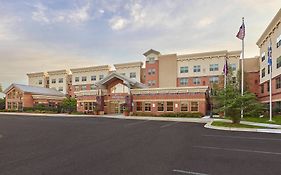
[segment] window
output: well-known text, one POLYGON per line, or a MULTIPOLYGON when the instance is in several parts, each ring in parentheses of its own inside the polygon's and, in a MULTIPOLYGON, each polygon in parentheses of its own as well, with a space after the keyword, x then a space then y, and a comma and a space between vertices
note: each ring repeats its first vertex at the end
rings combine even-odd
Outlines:
POLYGON ((90 89, 93 90, 95 89, 95 85, 93 83, 91 86, 90 84, 90 89))
POLYGON ((262 78, 265 77, 265 68, 263 68, 262 71, 262 78))
POLYGON ((99 80, 102 80, 104 77, 104 75, 99 75, 99 80))
POLYGON ((148 69, 148 75, 155 75, 156 71, 156 69, 154 68, 150 69, 148 69))
POLYGON ((188 111, 188 102, 181 102, 181 111, 183 112, 188 111))
POLYGON ((154 63, 155 62, 155 58, 153 57, 149 57, 147 58, 149 63, 154 63))
POLYGON ((11 102, 8 102, 8 109, 11 109, 11 102))
POLYGON ((126 76, 126 73, 120 73, 121 75, 126 76))
POLYGON ((262 62, 265 60, 265 52, 263 52, 261 56, 262 62))
POLYGON ((52 84, 55 84, 56 83, 56 79, 52 79, 52 84))
POLYGON ((197 78, 193 78, 193 84, 198 85, 200 84, 200 78, 196 77, 197 78))
POLYGON ((142 111, 142 102, 136 102, 136 111, 142 111))
POLYGON ((181 86, 185 86, 188 85, 188 78, 180 78, 180 84, 181 86))
POLYGON ((198 102, 191 102, 191 112, 198 112, 199 110, 199 106, 198 102))
POLYGON ((209 70, 212 71, 218 71, 219 69, 219 65, 217 64, 210 64, 210 66, 209 70))
POLYGON ((215 76, 214 77, 210 77, 209 80, 209 82, 213 84, 217 84, 219 81, 219 77, 215 76))
POLYGON ((277 77, 279 78, 276 78, 276 89, 280 89, 281 87, 281 77, 277 77))
POLYGON ((63 83, 63 78, 59 78, 59 83, 63 83))
POLYGON ((42 85, 42 80, 39 80, 39 85, 42 85))
POLYGON ((130 74, 130 78, 136 78, 136 72, 131 72, 130 74))
POLYGON ((237 67, 236 64, 232 63, 234 64, 230 64, 229 66, 231 70, 232 71, 236 71, 237 67))
POLYGON ((164 111, 164 102, 158 102, 158 111, 164 111))
POLYGON ((87 77, 86 76, 82 76, 82 82, 83 82, 87 81, 87 77))
POLYGON ((180 67, 180 73, 188 73, 188 66, 183 66, 185 67, 180 67))
POLYGON ((79 86, 75 86, 75 91, 79 91, 80 90, 79 86))
POLYGON ((281 67, 281 55, 278 59, 277 57, 277 69, 281 67))
POLYGON ((12 109, 16 110, 17 108, 17 103, 16 102, 12 102, 12 109))
POLYGON ((167 111, 173 111, 173 102, 167 102, 167 111))
POLYGON ((145 102, 145 106, 144 104, 145 110, 146 112, 150 112, 151 110, 151 103, 149 102, 145 102))
POLYGON ((261 93, 264 93, 264 84, 262 84, 261 87, 261 93))
POLYGON ((86 90, 86 85, 82 85, 81 88, 81 90, 86 90))
POLYGON ((91 76, 91 81, 96 81, 96 76, 94 75, 95 76, 91 76))
POLYGON ((155 86, 156 84, 156 80, 149 80, 148 82, 148 86, 155 86))
POLYGON ((201 66, 199 65, 197 65, 193 67, 193 72, 200 72, 201 70, 201 66))
POLYGON ((272 66, 268 65, 268 74, 270 74, 270 71, 271 67, 272 66))
POLYGON ((62 92, 63 91, 63 87, 59 87, 58 91, 62 92))
POLYGON ((269 93, 270 89, 270 84, 268 80, 267 85, 267 90, 269 93))
POLYGON ((276 43, 278 49, 281 45, 281 36, 280 34, 278 38, 277 36, 276 43))
POLYGON ((75 82, 79 82, 79 77, 75 77, 75 82))

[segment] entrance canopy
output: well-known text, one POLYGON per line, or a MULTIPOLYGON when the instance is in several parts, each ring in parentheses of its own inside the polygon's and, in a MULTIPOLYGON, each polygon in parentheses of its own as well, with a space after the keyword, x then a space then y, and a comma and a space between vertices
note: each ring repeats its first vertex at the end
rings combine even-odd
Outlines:
POLYGON ((105 88, 109 86, 112 86, 116 84, 120 83, 126 86, 131 89, 138 89, 147 88, 147 86, 141 83, 134 79, 129 78, 125 76, 115 72, 113 72, 111 73, 103 79, 97 82, 96 85, 97 86, 101 88, 105 88))

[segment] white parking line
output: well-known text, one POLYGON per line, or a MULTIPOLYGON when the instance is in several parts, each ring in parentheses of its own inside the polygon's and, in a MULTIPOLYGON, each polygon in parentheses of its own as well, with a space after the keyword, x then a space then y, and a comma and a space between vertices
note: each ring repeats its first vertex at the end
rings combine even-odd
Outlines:
POLYGON ((202 136, 209 137, 216 137, 227 138, 242 139, 257 140, 264 140, 277 141, 281 141, 281 139, 269 138, 265 138, 251 137, 236 136, 230 136, 216 135, 204 135, 202 136))
POLYGON ((276 152, 260 151, 254 150, 238 149, 226 148, 216 147, 200 146, 192 146, 195 148, 207 149, 218 150, 229 151, 242 152, 255 153, 266 154, 277 155, 281 155, 281 153, 280 152, 276 152))
POLYGON ((160 128, 163 128, 171 126, 176 124, 180 122, 173 122, 171 123, 160 126, 160 128))
POLYGON ((180 170, 176 169, 174 169, 173 172, 175 172, 185 174, 198 175, 209 175, 207 174, 201 173, 189 171, 180 170))
POLYGON ((132 123, 127 124, 126 126, 131 126, 144 123, 149 122, 151 120, 146 120, 144 121, 140 121, 132 123))

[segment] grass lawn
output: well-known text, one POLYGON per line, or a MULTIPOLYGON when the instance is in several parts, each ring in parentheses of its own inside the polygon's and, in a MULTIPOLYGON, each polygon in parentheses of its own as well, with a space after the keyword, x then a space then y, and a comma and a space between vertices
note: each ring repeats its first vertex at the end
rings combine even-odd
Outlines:
POLYGON ((273 122, 269 122, 269 118, 267 117, 259 118, 261 117, 246 117, 241 120, 243 121, 247 121, 261 123, 277 124, 281 125, 281 116, 277 116, 273 117, 273 122))
POLYGON ((221 121, 215 121, 210 125, 215 126, 226 127, 241 128, 264 128, 266 127, 254 126, 242 124, 237 124, 229 123, 221 121))

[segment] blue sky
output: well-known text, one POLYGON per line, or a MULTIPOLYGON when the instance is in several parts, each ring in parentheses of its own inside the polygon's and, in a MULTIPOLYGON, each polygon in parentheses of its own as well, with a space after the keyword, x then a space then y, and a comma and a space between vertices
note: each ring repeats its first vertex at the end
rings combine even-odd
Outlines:
POLYGON ((175 53, 182 54, 219 50, 238 50, 242 46, 235 36, 241 24, 241 17, 244 16, 246 20, 246 57, 258 55, 258 49, 255 44, 257 40, 281 6, 280 0, 198 0, 164 0, 158 1, 150 0, 0 0, 0 82, 5 87, 14 82, 21 83, 27 83, 26 72, 33 72, 98 65, 144 60, 142 53, 151 48, 158 50, 163 54, 175 53))

